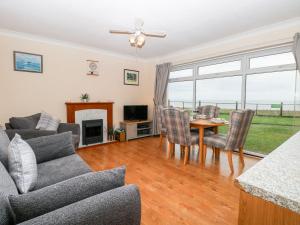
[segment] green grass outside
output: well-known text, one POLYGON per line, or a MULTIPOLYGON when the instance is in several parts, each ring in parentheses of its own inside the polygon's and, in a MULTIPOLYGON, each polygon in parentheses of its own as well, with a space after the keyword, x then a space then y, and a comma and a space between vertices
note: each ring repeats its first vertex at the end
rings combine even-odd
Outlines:
MULTIPOLYGON (((253 119, 252 124, 249 131, 246 142, 245 147, 246 150, 253 151, 258 153, 267 154, 275 149, 295 133, 300 130, 300 118, 271 116, 255 116, 253 119)), ((226 135, 228 127, 226 126, 221 126, 219 132, 226 135)), ((225 119, 228 120, 229 116, 228 114, 222 114, 219 116, 225 119)))

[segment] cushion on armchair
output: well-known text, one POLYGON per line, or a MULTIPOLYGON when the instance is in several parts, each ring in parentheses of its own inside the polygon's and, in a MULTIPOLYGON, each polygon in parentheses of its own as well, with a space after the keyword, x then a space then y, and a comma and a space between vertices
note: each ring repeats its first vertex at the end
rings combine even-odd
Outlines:
POLYGON ((120 167, 115 169, 98 172, 93 172, 78 176, 62 182, 22 195, 12 195, 8 197, 12 208, 16 216, 17 223, 28 220, 63 207, 82 200, 109 190, 123 186, 125 182, 125 167, 120 167))
POLYGON ((65 132, 65 133, 50 135, 26 140, 27 142, 32 148, 36 156, 37 162, 38 163, 40 163, 63 157, 68 156, 75 153, 74 146, 73 147, 72 133, 70 132, 65 132))
POLYGON ((57 131, 58 128, 60 123, 60 119, 57 119, 53 117, 49 114, 45 112, 42 112, 39 120, 36 126, 36 129, 44 130, 57 131))
POLYGON ((0 160, 2 164, 6 167, 7 170, 8 168, 8 148, 10 141, 7 135, 4 130, 0 127, 0 160))
POLYGON ((36 127, 41 115, 41 113, 39 113, 26 117, 13 117, 9 119, 10 124, 13 129, 36 129, 36 127))

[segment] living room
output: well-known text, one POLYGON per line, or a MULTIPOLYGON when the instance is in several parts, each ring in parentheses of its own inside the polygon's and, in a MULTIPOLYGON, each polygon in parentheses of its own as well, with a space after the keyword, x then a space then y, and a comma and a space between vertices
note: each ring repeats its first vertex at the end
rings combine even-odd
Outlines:
POLYGON ((113 225, 190 224, 273 224, 300 224, 299 143, 298 138, 300 134, 299 94, 300 2, 295 0, 238 1, 234 0, 202 2, 192 0, 186 1, 92 1, 86 2, 81 0, 43 1, 31 0, 22 2, 12 0, 0 2, 0 90, 3 97, 0 118, 0 172, 3 178, 0 182, 0 224, 108 224, 113 225))

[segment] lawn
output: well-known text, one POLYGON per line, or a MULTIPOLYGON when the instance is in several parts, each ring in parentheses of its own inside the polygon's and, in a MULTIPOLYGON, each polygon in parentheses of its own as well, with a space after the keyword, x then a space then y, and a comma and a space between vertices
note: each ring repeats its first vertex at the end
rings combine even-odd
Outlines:
MULTIPOLYGON (((298 131, 300 130, 300 118, 287 117, 271 116, 255 116, 253 119, 246 142, 245 149, 259 153, 266 154, 270 153, 273 150, 298 131)), ((224 126, 225 127, 220 127, 220 133, 226 133, 228 128, 224 126)), ((224 118, 224 119, 228 120, 228 114, 221 114, 220 117, 224 118)))

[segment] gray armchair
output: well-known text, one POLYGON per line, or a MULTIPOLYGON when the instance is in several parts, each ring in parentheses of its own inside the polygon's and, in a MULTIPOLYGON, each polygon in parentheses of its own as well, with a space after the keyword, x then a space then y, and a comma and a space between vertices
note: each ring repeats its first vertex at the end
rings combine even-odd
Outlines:
POLYGON ((35 129, 36 126, 40 118, 41 114, 42 113, 38 113, 27 117, 12 117, 10 118, 8 123, 5 124, 6 130, 6 132, 10 140, 14 137, 17 132, 24 140, 25 140, 38 137, 45 136, 71 131, 73 136, 73 143, 76 149, 78 147, 80 139, 80 128, 79 124, 64 123, 60 123, 58 128, 57 131, 41 130, 35 129))
MULTIPOLYGON (((139 225, 141 216, 141 205, 140 194, 137 186, 133 185, 125 185, 125 167, 121 167, 110 170, 96 172, 92 172, 86 163, 75 153, 71 138, 71 132, 64 133, 27 140, 36 155, 38 172, 37 182, 33 190, 25 194, 19 194, 15 184, 9 173, 5 164, 0 157, 0 225, 12 225, 16 224, 27 225, 40 225, 44 224, 53 225, 83 225, 87 224, 92 225, 139 225)), ((5 143, 3 141, 0 150, 3 151, 5 143)))

